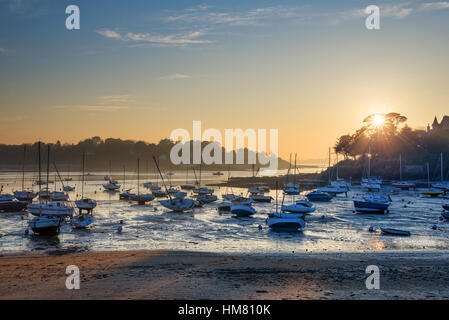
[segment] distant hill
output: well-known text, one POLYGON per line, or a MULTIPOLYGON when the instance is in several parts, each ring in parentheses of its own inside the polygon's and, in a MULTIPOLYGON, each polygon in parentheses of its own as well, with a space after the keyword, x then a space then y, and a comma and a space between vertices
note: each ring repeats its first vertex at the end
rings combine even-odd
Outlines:
MULTIPOLYGON (((73 171, 80 170, 82 161, 82 153, 86 152, 86 171, 109 171, 110 166, 112 171, 122 171, 125 164, 127 171, 135 171, 137 166, 137 159, 140 158, 140 170, 144 173, 147 169, 154 172, 155 168, 153 157, 154 155, 158 160, 161 168, 165 170, 175 170, 189 167, 185 165, 173 165, 170 161, 170 150, 176 144, 168 139, 163 139, 157 144, 141 141, 125 140, 109 138, 103 140, 98 136, 81 141, 76 144, 61 144, 59 141, 54 144, 49 144, 51 152, 50 157, 50 163, 55 162, 59 170, 63 171, 69 168, 73 171)), ((37 142, 31 144, 23 145, 0 145, 0 170, 21 170, 24 157, 24 149, 26 149, 26 170, 36 170, 37 166, 37 142)), ((245 159, 245 164, 237 165, 203 165, 202 170, 219 170, 224 171, 229 170, 250 170, 253 166, 247 163, 249 150, 244 149, 245 159)), ((48 144, 41 143, 41 161, 44 168, 46 166, 47 158, 47 148, 48 144)), ((288 162, 279 158, 278 161, 278 169, 285 169, 289 166, 288 162)), ((223 162, 224 163, 225 150, 222 146, 223 162)), ((202 142, 203 149, 209 142, 202 142)), ((255 164, 255 168, 264 167, 259 164, 255 164)), ((193 163, 193 152, 191 152, 191 163, 193 163)))

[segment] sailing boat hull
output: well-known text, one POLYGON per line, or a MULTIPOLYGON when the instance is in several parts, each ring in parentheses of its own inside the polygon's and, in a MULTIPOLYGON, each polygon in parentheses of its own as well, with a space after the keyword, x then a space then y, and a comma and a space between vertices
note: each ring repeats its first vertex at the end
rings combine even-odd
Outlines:
POLYGON ((356 211, 362 213, 384 213, 388 210, 389 204, 390 203, 382 203, 363 201, 354 201, 354 206, 356 211))
POLYGON ((29 226, 35 234, 44 235, 58 235, 60 231, 60 227, 61 221, 59 218, 45 217, 37 217, 33 219, 29 222, 29 226))

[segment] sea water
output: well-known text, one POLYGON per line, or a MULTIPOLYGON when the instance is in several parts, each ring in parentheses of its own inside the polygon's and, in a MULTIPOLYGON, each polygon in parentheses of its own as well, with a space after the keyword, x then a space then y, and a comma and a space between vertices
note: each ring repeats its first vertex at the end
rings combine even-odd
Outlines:
MULTIPOLYGON (((97 200, 97 206, 94 211, 95 222, 89 230, 73 230, 69 224, 63 225, 59 236, 51 237, 36 236, 31 230, 27 236, 24 231, 28 228, 28 220, 32 218, 28 213, 0 213, 0 253, 19 252, 48 252, 54 250, 116 251, 153 249, 182 250, 224 253, 260 253, 273 254, 287 252, 334 252, 446 250, 449 243, 449 222, 440 220, 442 204, 449 203, 448 197, 434 198, 424 197, 415 191, 398 191, 391 195, 393 201, 387 214, 358 214, 354 212, 353 200, 360 199, 366 193, 355 185, 347 195, 339 195, 330 202, 315 203, 316 212, 306 217, 306 228, 301 232, 276 232, 269 229, 265 222, 267 214, 275 210, 275 200, 271 203, 253 203, 257 212, 254 216, 246 218, 238 218, 229 213, 219 213, 216 208, 220 200, 188 213, 174 213, 161 206, 158 199, 144 206, 119 199, 119 194, 104 191, 102 186, 105 182, 101 173, 88 177, 84 189, 84 196, 97 200), (389 236, 367 230, 370 226, 395 228, 411 231, 411 237, 389 236), (117 232, 118 226, 122 226, 122 233, 117 232), (433 230, 432 225, 437 225, 437 229, 433 230)), ((5 187, 3 192, 10 193, 21 186, 20 173, 0 173, 0 183, 5 187)), ((72 201, 80 197, 81 187, 78 173, 72 173, 73 181, 64 183, 76 187, 75 192, 68 192, 72 201)), ((186 183, 184 174, 176 173, 171 179, 173 186, 186 183)), ((203 185, 227 177, 216 177, 209 173, 203 173, 203 185)), ((230 188, 214 187, 216 195, 221 199, 221 194, 232 192, 230 188)), ((137 180, 126 180, 126 189, 133 188, 133 192, 137 192, 137 180)), ((286 196, 283 203, 289 204, 304 196, 305 191, 300 197, 286 196)), ((232 188, 233 193, 246 195, 246 189, 232 188)), ((140 179, 141 184, 149 179, 156 183, 156 175, 140 179)), ((35 177, 30 174, 26 179, 26 185, 30 186, 35 177)), ((50 189, 62 189, 62 184, 57 182, 56 187, 51 183, 50 189)), ((282 193, 278 191, 279 207, 282 200, 282 193)), ((271 190, 270 195, 276 199, 276 190, 271 190)), ((140 192, 150 192, 141 185, 140 192)))

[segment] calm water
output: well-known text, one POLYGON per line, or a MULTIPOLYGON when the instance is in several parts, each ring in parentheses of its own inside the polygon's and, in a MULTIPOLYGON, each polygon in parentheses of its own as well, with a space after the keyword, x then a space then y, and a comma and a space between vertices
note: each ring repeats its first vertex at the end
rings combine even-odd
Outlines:
MULTIPOLYGON (((335 198, 329 203, 316 203, 316 212, 306 219, 306 228, 303 232, 287 233, 272 232, 265 224, 266 214, 274 209, 275 204, 254 204, 258 214, 250 218, 237 218, 229 214, 219 214, 216 209, 217 202, 195 209, 194 213, 181 214, 168 212, 155 200, 151 205, 141 206, 118 200, 118 193, 109 193, 102 190, 103 181, 98 177, 89 177, 85 187, 85 195, 97 200, 98 204, 94 212, 96 221, 90 230, 74 230, 68 225, 64 225, 58 237, 48 238, 32 235, 24 236, 29 217, 27 213, 0 213, 0 252, 43 252, 48 250, 77 248, 95 251, 150 249, 168 249, 219 252, 259 253, 298 252, 348 251, 383 250, 446 250, 449 242, 449 223, 438 220, 444 203, 449 202, 448 198, 422 198, 412 191, 405 191, 392 195, 393 202, 388 215, 365 215, 353 213, 353 200, 365 194, 355 186, 347 197, 341 196, 335 198), (383 226, 404 229, 412 232, 412 237, 394 237, 368 232, 369 226, 383 226), (121 219, 124 223, 122 234, 116 233, 121 219), (433 224, 438 225, 438 230, 430 229, 433 224)), ((4 192, 10 192, 20 186, 20 174, 0 173, 0 183, 4 185, 4 192)), ((75 192, 69 193, 72 201, 80 191, 79 180, 68 183, 77 187, 75 192)), ((175 174, 172 180, 174 184, 185 182, 185 174, 175 174)), ((202 177, 206 183, 218 178, 206 172, 202 177)), ((230 192, 224 188, 215 188, 215 194, 221 199, 220 194, 230 192)), ((126 181, 126 188, 136 187, 136 181, 126 181)), ((30 185, 35 176, 29 174, 26 183, 30 185)), ((247 191, 234 188, 234 193, 247 191)), ((292 198, 286 198, 286 203, 293 202, 292 198)), ((58 183, 56 188, 60 189, 62 184, 58 183)), ((271 196, 275 197, 275 191, 271 191, 271 196)))

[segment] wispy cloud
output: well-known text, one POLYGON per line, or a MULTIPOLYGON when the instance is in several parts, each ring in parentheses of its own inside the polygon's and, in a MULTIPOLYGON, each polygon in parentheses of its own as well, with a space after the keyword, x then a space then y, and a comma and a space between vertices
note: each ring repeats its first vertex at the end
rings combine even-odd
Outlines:
POLYGON ((143 43, 159 45, 176 46, 183 46, 193 44, 201 44, 210 43, 210 40, 199 39, 205 35, 205 33, 200 31, 177 33, 163 35, 150 33, 141 33, 129 32, 125 34, 121 34, 113 30, 107 29, 97 30, 96 32, 104 37, 113 39, 120 40, 137 43, 143 43))
POLYGON ((107 38, 116 39, 121 39, 121 35, 117 32, 113 30, 105 29, 101 29, 103 30, 97 30, 96 32, 101 35, 107 38))
POLYGON ((177 74, 172 74, 167 76, 161 77, 160 78, 160 79, 171 80, 184 79, 191 78, 191 76, 190 75, 175 73, 177 74))
POLYGON ((449 9, 449 2, 445 1, 443 2, 437 2, 429 3, 425 3, 420 6, 420 9, 426 11, 431 11, 445 9, 449 9))
POLYGON ((0 48, 0 55, 10 55, 15 53, 15 50, 5 48, 1 47, 0 48))
POLYGON ((215 25, 245 26, 256 25, 261 25, 270 20, 285 19, 297 19, 305 16, 302 7, 295 7, 273 6, 274 7, 258 8, 242 12, 227 12, 209 11, 207 6, 200 10, 186 9, 184 11, 172 14, 165 19, 166 22, 177 22, 201 24, 210 26, 215 25))
POLYGON ((94 103, 83 104, 71 105, 57 105, 50 107, 53 109, 58 109, 62 110, 67 109, 83 111, 96 112, 116 112, 130 109, 129 106, 134 100, 127 94, 122 94, 120 95, 107 95, 99 96, 95 99, 94 103))

